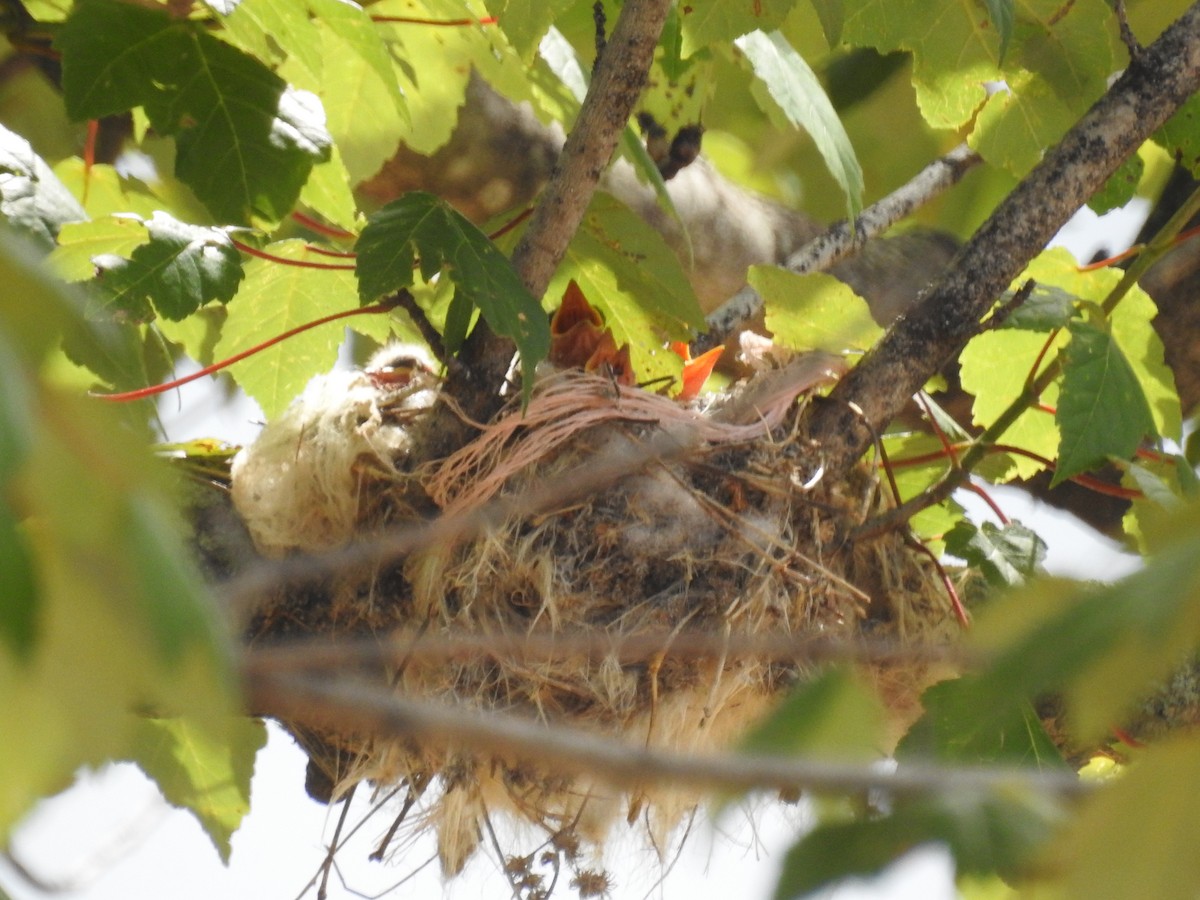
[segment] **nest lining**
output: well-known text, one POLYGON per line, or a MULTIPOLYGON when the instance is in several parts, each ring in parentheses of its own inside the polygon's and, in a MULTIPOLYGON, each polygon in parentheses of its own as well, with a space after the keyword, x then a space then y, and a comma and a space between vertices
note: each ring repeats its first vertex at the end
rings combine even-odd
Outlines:
MULTIPOLYGON (((433 509, 464 512, 587 472, 621 448, 643 445, 668 427, 682 428, 697 441, 691 452, 670 461, 659 460, 592 495, 506 523, 476 539, 421 552, 367 577, 339 577, 271 597, 258 612, 253 638, 268 641, 296 633, 384 633, 419 642, 421 635, 665 635, 663 656, 635 663, 575 656, 533 660, 496 653, 466 660, 411 663, 381 675, 401 693, 483 710, 502 710, 680 753, 716 751, 735 743, 805 671, 801 665, 753 658, 692 658, 667 654, 670 634, 686 628, 716 635, 854 635, 867 628, 915 641, 944 630, 951 619, 948 602, 926 565, 893 536, 857 548, 840 540, 840 519, 861 517, 877 501, 873 478, 860 471, 846 484, 804 488, 815 452, 792 427, 797 415, 793 395, 775 399, 746 422, 731 402, 702 411, 589 374, 568 371, 539 382, 527 411, 508 410, 473 443, 445 461, 421 466, 411 421, 435 400, 430 389, 379 385, 361 373, 320 376, 234 465, 234 501, 262 553, 273 555, 329 548, 413 516, 413 495, 427 496, 433 509)), ((379 785, 405 783, 424 808, 422 822, 436 830, 443 871, 455 875, 475 851, 487 815, 504 810, 555 835, 571 834, 600 846, 615 819, 643 820, 656 847, 700 798, 693 793, 647 784, 628 795, 586 778, 562 776, 533 763, 445 747, 294 730, 329 783, 345 786, 366 778, 379 785)), ((928 673, 912 669, 874 672, 896 709, 910 705, 928 673)))

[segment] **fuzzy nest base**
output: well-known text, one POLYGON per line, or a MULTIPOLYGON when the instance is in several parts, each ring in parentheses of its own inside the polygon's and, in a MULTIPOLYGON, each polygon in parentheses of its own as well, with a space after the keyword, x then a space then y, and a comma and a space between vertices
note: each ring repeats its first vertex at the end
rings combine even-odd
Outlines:
MULTIPOLYGON (((611 636, 666 635, 685 630, 718 636, 772 635, 887 636, 901 642, 942 641, 956 629, 949 601, 929 564, 894 535, 854 547, 844 539, 845 527, 879 510, 877 484, 864 468, 840 485, 815 478, 820 456, 796 431, 796 391, 775 392, 745 416, 731 399, 702 411, 580 371, 540 380, 528 410, 507 409, 477 440, 447 460, 424 464, 413 436, 434 392, 377 385, 365 374, 321 376, 234 464, 234 501, 262 553, 273 556, 324 549, 444 511, 467 515, 497 501, 571 481, 673 429, 689 448, 667 460, 658 459, 595 492, 508 521, 476 538, 422 552, 368 574, 338 577, 264 597, 251 629, 254 642, 273 642, 301 636, 378 634, 418 643, 424 636, 611 636)), ((465 660, 419 661, 376 674, 401 694, 482 710, 498 710, 683 754, 729 748, 807 673, 804 664, 744 656, 697 658, 666 653, 635 663, 578 654, 544 660, 492 653, 465 660)), ((701 797, 651 783, 627 793, 590 779, 549 771, 538 763, 450 747, 293 728, 310 755, 310 792, 328 795, 364 779, 379 786, 404 785, 422 826, 436 829, 443 871, 456 874, 478 846, 487 817, 505 811, 544 830, 556 843, 601 845, 615 821, 640 822, 657 848, 701 797)), ((907 720, 930 673, 912 665, 871 671, 898 721, 907 720)))

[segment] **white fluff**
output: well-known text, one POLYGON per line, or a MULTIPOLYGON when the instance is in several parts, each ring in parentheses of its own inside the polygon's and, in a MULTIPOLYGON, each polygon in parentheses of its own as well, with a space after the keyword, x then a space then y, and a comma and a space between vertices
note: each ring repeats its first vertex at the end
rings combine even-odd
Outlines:
POLYGON ((402 386, 382 384, 363 371, 336 371, 313 377, 302 392, 278 418, 268 424, 254 443, 243 448, 232 462, 232 497, 235 507, 249 529, 260 554, 277 558, 291 551, 316 552, 342 545, 353 536, 359 515, 364 472, 395 472, 396 461, 409 450, 410 438, 404 424, 382 414, 381 408, 419 409, 431 406, 435 395, 424 378, 402 386))

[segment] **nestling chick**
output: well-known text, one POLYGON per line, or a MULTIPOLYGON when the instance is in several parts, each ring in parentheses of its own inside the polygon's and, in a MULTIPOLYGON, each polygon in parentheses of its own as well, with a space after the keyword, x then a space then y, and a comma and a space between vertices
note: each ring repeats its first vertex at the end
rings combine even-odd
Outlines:
POLYGON ((433 361, 426 349, 416 345, 393 343, 376 352, 364 370, 335 371, 313 377, 303 391, 279 417, 267 424, 255 442, 238 452, 232 463, 232 499, 247 526, 260 553, 277 558, 291 551, 317 552, 341 545, 353 536, 358 519, 362 479, 367 472, 396 473, 410 449, 409 424, 434 403, 438 391, 433 361))

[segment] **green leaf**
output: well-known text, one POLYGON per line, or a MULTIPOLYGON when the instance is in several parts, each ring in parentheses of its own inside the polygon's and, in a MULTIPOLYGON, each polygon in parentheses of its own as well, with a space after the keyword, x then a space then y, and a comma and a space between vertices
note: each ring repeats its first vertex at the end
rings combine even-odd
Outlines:
POLYGON ((967 675, 936 684, 925 691, 920 700, 924 712, 898 745, 895 756, 902 761, 932 761, 970 765, 989 764, 1065 769, 1067 765, 1053 742, 1046 733, 1031 703, 1021 696, 1015 696, 1000 707, 980 705, 981 688, 977 675, 967 675))
POLYGON ((156 212, 153 218, 144 224, 150 240, 136 248, 128 260, 112 257, 92 258, 99 270, 99 284, 105 296, 104 304, 116 315, 123 315, 138 320, 148 319, 151 308, 168 319, 181 320, 209 301, 227 302, 233 297, 244 274, 239 253, 224 229, 195 226, 180 222, 163 212, 156 212))
POLYGON ((47 257, 48 264, 63 279, 70 282, 86 281, 97 275, 96 259, 100 257, 122 257, 128 259, 138 248, 153 240, 150 231, 138 217, 125 215, 111 215, 87 222, 67 223, 59 232, 58 245, 47 257))
MULTIPOLYGON (((924 433, 886 434, 883 439, 902 501, 909 500, 931 486, 947 472, 949 465, 940 441, 935 435, 924 433), (927 461, 913 465, 905 460, 921 458, 927 461)), ((940 552, 942 537, 962 519, 964 511, 952 498, 918 512, 908 523, 915 533, 935 552, 940 552)))
POLYGON ((555 21, 575 4, 575 0, 500 0, 488 4, 497 16, 499 27, 503 30, 512 46, 526 63, 532 61, 541 40, 555 21))
POLYGON ((766 313, 766 325, 781 345, 796 350, 811 350, 816 349, 838 352, 868 349, 883 333, 883 329, 876 324, 865 301, 843 282, 823 273, 796 274, 777 266, 751 266, 747 281, 763 297, 766 313))
POLYGON ((315 82, 324 75, 324 62, 321 54, 320 38, 313 25, 307 3, 282 0, 242 0, 222 23, 222 35, 232 43, 269 65, 277 65, 290 56, 305 68, 315 82))
POLYGON ((1182 164, 1190 169, 1193 175, 1200 175, 1200 95, 1193 94, 1151 138, 1182 164))
POLYGON ((1014 21, 1014 0, 985 0, 989 18, 999 37, 998 61, 1003 63, 1012 36, 1014 21))
POLYGON ((1001 527, 985 521, 980 527, 963 520, 946 537, 946 550, 983 572, 989 583, 999 587, 1010 587, 1022 584, 1037 572, 1045 556, 1046 546, 1036 533, 1018 522, 1010 522, 1001 527))
MULTIPOLYGON (((335 312, 354 308, 358 299, 353 271, 304 268, 256 258, 246 264, 246 278, 235 303, 231 304, 214 352, 219 359, 231 356, 298 326, 335 312)), ((230 372, 241 388, 261 406, 268 420, 276 416, 298 395, 313 375, 331 370, 348 322, 339 320, 304 332, 235 364, 230 372)), ((308 252, 303 241, 291 240, 268 245, 265 251, 288 260, 332 264, 335 260, 308 252)))
POLYGON ((19 517, 4 497, 0 494, 0 569, 5 573, 4 602, 0 609, 0 644, 7 644, 16 661, 25 662, 30 659, 37 632, 38 587, 34 567, 33 553, 19 517))
POLYGON ((184 719, 147 718, 139 721, 130 758, 157 784, 168 802, 193 814, 213 843, 224 863, 228 864, 231 850, 230 839, 249 810, 251 778, 257 752, 266 744, 266 730, 261 720, 242 718, 232 720, 221 740, 214 740, 214 734, 184 719))
POLYGON ((709 46, 725 44, 740 36, 756 30, 764 31, 780 27, 795 5, 791 0, 756 0, 752 2, 728 2, 724 0, 693 0, 679 7, 682 33, 682 56, 686 58, 709 46))
POLYGON ((745 55, 770 96, 792 125, 803 129, 809 133, 829 170, 845 194, 848 219, 853 222, 862 208, 863 180, 862 171, 844 128, 815 74, 803 59, 779 32, 765 33, 756 30, 733 42, 745 55))
MULTIPOLYGON (((1136 375, 1152 411, 1157 434, 1178 440, 1181 427, 1181 415, 1172 371, 1165 363, 1162 343, 1151 322, 1157 313, 1153 300, 1139 287, 1134 286, 1125 296, 1110 316, 1110 330, 1136 375)), ((1030 265, 1017 284, 1029 276, 1042 286, 1056 286, 1081 299, 1100 304, 1119 282, 1122 272, 1108 268, 1081 273, 1075 259, 1065 250, 1058 248, 1041 253, 1030 265)))
POLYGON ((895 10, 887 0, 844 0, 846 9, 843 37, 847 43, 873 47, 882 53, 904 50, 912 52, 914 57, 913 80, 919 106, 927 122, 936 129, 958 127, 968 120, 985 97, 984 83, 999 80, 999 36, 979 15, 979 11, 951 0, 926 0, 906 5, 903 15, 895 15, 895 10))
POLYGON ((300 195, 300 202, 330 223, 347 231, 354 232, 359 227, 357 203, 351 190, 350 176, 336 146, 330 160, 315 166, 300 195))
POLYGON ((1075 320, 1068 325, 1071 336, 1056 418, 1062 434, 1057 466, 1051 486, 1105 463, 1110 456, 1128 460, 1146 435, 1154 433, 1154 421, 1138 380, 1120 348, 1108 332, 1086 322, 1075 320))
POLYGON ((799 897, 841 878, 874 875, 921 843, 943 842, 953 854, 958 874, 1017 874, 1028 865, 1066 815, 1052 800, 1016 790, 993 794, 962 790, 898 804, 889 816, 869 821, 820 825, 788 851, 774 896, 778 900, 799 897))
POLYGON ((29 142, 0 125, 0 212, 9 223, 47 249, 53 246, 56 237, 63 224, 87 220, 87 214, 44 161, 34 152, 29 142))
POLYGON ((886 717, 877 693, 864 685, 857 674, 848 670, 828 670, 792 689, 783 702, 741 741, 740 750, 747 753, 799 755, 809 758, 826 758, 844 761, 855 759, 867 761, 877 758, 880 748, 886 744, 886 717))
POLYGON ((1138 753, 1138 758, 1100 791, 1089 797, 1045 855, 1066 868, 1061 874, 1061 897, 1152 897, 1163 900, 1186 900, 1200 894, 1200 860, 1194 852, 1194 836, 1200 827, 1200 743, 1193 733, 1174 734, 1138 753))
POLYGON ((1101 739, 1114 724, 1121 724, 1139 702, 1195 652, 1200 641, 1200 568, 1196 564, 1200 549, 1195 529, 1197 510, 1194 505, 1175 519, 1175 541, 1164 547, 1139 571, 1099 590, 1077 583, 1039 579, 1014 593, 1001 597, 981 609, 969 639, 969 649, 992 661, 972 682, 972 700, 978 722, 1003 722, 1015 705, 1050 691, 1063 692, 1073 737, 1083 742, 1101 739))
MULTIPOLYGON (((1112 12, 1103 0, 1078 0, 1065 7, 1059 0, 1024 0, 1019 4, 1006 3, 1014 13, 1010 42, 1002 54, 1003 18, 983 18, 977 4, 948 0, 905 3, 900 15, 893 0, 846 0, 844 39, 851 44, 874 47, 882 53, 904 50, 914 53, 913 81, 922 115, 935 128, 960 129, 979 113, 968 141, 990 161, 1020 175, 1039 159, 1043 150, 1058 139, 1105 89, 1113 66, 1113 41, 1108 26, 1112 12), (985 85, 1002 82, 1008 87, 987 98, 985 85)), ((989 8, 999 8, 1001 0, 991 0, 989 8)))
POLYGON ((378 172, 382 164, 394 155, 402 138, 410 126, 406 107, 397 107, 390 94, 396 83, 395 75, 385 79, 376 66, 355 49, 354 45, 324 21, 316 20, 313 24, 320 38, 323 59, 338 60, 338 65, 330 65, 317 85, 308 80, 312 75, 293 61, 286 62, 279 70, 294 81, 306 85, 320 96, 326 112, 327 124, 349 176, 351 186, 355 186, 378 172), (371 115, 363 115, 363 110, 371 110, 371 115))
MULTIPOLYGON (((1035 283, 1033 290, 1023 303, 1004 320, 1000 327, 1022 329, 1047 333, 1065 327, 1075 314, 1075 309, 1078 298, 1063 289, 1050 285, 1035 283)), ((1013 297, 1014 291, 1008 291, 1001 300, 1001 306, 1013 297)))
POLYGON ((323 111, 316 96, 295 90, 258 61, 205 32, 200 24, 172 18, 165 13, 111 0, 91 0, 78 4, 55 41, 63 56, 63 87, 68 113, 75 119, 96 118, 143 106, 157 132, 177 137, 176 175, 190 186, 220 221, 243 224, 255 217, 276 223, 290 211, 314 163, 328 157, 331 139, 325 128, 323 111))
MULTIPOLYGON (((20 734, 20 741, 0 741, 0 766, 10 780, 0 796, 0 833, 6 833, 34 801, 66 786, 78 767, 120 757, 131 746, 136 710, 188 713, 207 723, 232 711, 236 704, 222 628, 172 525, 165 469, 149 455, 141 434, 122 425, 119 410, 40 380, 48 358, 65 332, 92 330, 82 315, 82 302, 13 250, 11 239, 0 240, 0 275, 7 289, 0 293, 0 341, 15 352, 7 357, 35 390, 8 392, 7 424, 29 422, 17 470, 0 473, 0 492, 19 518, 32 566, 36 627, 24 659, 18 659, 9 640, 0 642, 0 734, 20 734)), ((106 336, 97 332, 91 340, 103 344, 106 336)))
POLYGON ((7 642, 16 660, 23 662, 29 659, 37 627, 36 619, 38 594, 33 554, 18 510, 10 498, 8 484, 21 470, 36 440, 34 417, 34 385, 6 331, 0 327, 0 432, 0 572, 4 573, 3 603, 0 603, 0 643, 7 642))
POLYGON ((843 0, 811 0, 820 22, 827 41, 830 47, 836 47, 841 41, 845 17, 845 12, 843 0))
MULTIPOLYGON (((549 320, 536 299, 531 297, 509 262, 487 236, 445 202, 426 192, 412 192, 384 207, 370 218, 358 241, 356 266, 360 299, 364 305, 413 284, 416 259, 426 282, 442 273, 456 285, 455 303, 466 303, 479 310, 495 334, 512 338, 520 352, 526 397, 532 388, 535 365, 549 353, 549 320)), ((460 345, 465 333, 446 333, 447 346, 460 345)), ((465 330, 465 321, 459 316, 457 328, 465 330)))
POLYGON ((976 117, 976 127, 968 137, 968 144, 988 162, 1005 168, 1019 176, 1027 172, 1041 160, 1044 149, 1057 141, 1075 119, 1075 113, 1069 100, 1055 93, 1050 85, 1028 72, 1019 72, 1008 76, 1005 87, 991 94, 976 117))
POLYGON ((1088 207, 1099 216, 1111 211, 1125 206, 1135 195, 1143 174, 1145 166, 1141 156, 1136 153, 1127 158, 1108 179, 1103 187, 1088 200, 1088 207))

